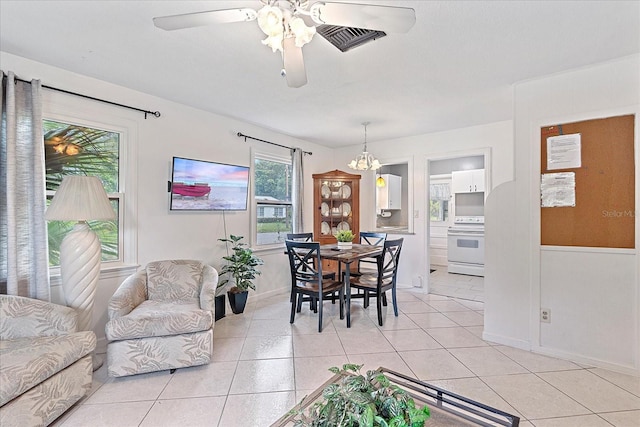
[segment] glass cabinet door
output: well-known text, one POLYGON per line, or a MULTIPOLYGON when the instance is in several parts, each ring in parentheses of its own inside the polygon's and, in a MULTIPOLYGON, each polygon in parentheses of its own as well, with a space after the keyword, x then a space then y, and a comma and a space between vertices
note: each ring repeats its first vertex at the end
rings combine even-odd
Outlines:
POLYGON ((357 237, 359 233, 359 175, 354 175, 339 171, 335 171, 324 174, 314 174, 314 202, 315 206, 314 223, 314 239, 324 243, 335 242, 335 235, 338 231, 351 230, 357 237))

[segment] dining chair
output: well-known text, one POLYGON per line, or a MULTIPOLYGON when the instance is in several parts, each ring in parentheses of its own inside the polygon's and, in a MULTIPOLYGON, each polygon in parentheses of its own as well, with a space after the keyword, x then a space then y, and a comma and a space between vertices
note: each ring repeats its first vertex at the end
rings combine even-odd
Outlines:
MULTIPOLYGON (((291 240, 301 242, 313 242, 313 233, 287 233, 286 240, 291 240)), ((335 272, 326 272, 328 273, 323 273, 323 277, 330 279, 335 279, 335 272)), ((316 303, 313 299, 308 299, 314 312, 317 312, 316 303)), ((315 269, 315 259, 312 259, 311 262, 314 266, 315 269)), ((335 297, 333 297, 331 302, 335 303, 335 297)), ((300 309, 297 311, 300 312, 300 309)))
POLYGON ((398 265, 403 242, 402 238, 394 240, 386 240, 384 243, 383 253, 377 258, 377 273, 368 273, 353 277, 350 283, 351 288, 359 289, 364 291, 364 308, 368 307, 369 301, 370 293, 375 293, 376 298, 378 321, 379 325, 383 326, 382 310, 383 302, 386 306, 386 291, 391 290, 392 294, 392 302, 395 316, 397 317, 398 313, 396 291, 396 281, 398 265))
MULTIPOLYGON (((287 240, 291 240, 301 242, 313 242, 313 233, 288 233, 286 239, 287 240)), ((322 274, 324 278, 335 278, 335 272, 327 272, 322 274)), ((315 258, 310 261, 315 264, 315 258)))
POLYGON ((322 333, 323 317, 323 298, 331 296, 334 292, 338 292, 340 307, 340 318, 344 319, 344 287, 342 281, 336 281, 334 275, 331 279, 323 277, 322 270, 322 262, 320 254, 320 244, 316 242, 299 242, 291 240, 285 240, 291 273, 291 306, 290 323, 294 324, 295 313, 300 311, 304 295, 317 303, 314 311, 318 312, 319 320, 318 331, 322 333))
POLYGON ((301 242, 309 242, 313 241, 313 234, 311 233, 287 233, 286 236, 286 240, 291 240, 301 242))
MULTIPOLYGON (((387 233, 373 232, 360 232, 360 244, 380 246, 383 246, 387 238, 387 233)), ((358 268, 355 274, 358 275, 364 274, 371 271, 366 271, 369 266, 368 270, 375 270, 377 265, 377 258, 362 258, 358 263, 358 268)))
MULTIPOLYGON (((369 258, 364 258, 358 261, 356 265, 356 271, 351 271, 351 276, 354 277, 369 273, 374 274, 377 272, 377 257, 371 257, 369 258)), ((360 232, 359 244, 368 245, 382 246, 387 238, 387 233, 373 232, 360 232)), ((351 295, 351 299, 364 298, 366 294, 358 290, 356 294, 351 295)), ((386 307, 386 297, 384 300, 384 304, 386 307)))

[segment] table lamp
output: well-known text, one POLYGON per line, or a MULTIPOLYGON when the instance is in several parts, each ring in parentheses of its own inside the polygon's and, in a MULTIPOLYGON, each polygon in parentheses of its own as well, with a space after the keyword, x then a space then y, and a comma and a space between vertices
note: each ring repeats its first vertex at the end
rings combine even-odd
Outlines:
POLYGON ((64 238, 60 247, 60 265, 62 285, 66 305, 77 310, 78 314, 78 330, 91 330, 93 305, 100 271, 101 257, 101 243, 95 232, 88 226, 87 221, 92 220, 113 220, 116 216, 101 181, 96 176, 65 176, 44 216, 47 220, 78 221, 72 230, 64 238))

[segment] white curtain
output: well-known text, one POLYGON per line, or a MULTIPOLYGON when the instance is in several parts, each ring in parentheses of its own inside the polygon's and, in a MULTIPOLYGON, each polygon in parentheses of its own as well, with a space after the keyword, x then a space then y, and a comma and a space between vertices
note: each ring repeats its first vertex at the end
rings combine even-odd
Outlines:
POLYGON ((299 148, 292 148, 292 185, 293 233, 300 233, 304 232, 303 219, 303 198, 304 190, 303 167, 303 150, 299 148))
POLYGON ((440 184, 430 184, 430 200, 450 200, 451 196, 450 191, 450 183, 442 183, 440 184))
POLYGON ((0 292, 44 300, 50 300, 49 281, 47 228, 44 216, 46 204, 44 147, 43 143, 41 87, 40 81, 34 80, 30 83, 17 81, 13 72, 2 73, 2 86, 0 93, 1 106, 0 169, 0 280, 0 292))

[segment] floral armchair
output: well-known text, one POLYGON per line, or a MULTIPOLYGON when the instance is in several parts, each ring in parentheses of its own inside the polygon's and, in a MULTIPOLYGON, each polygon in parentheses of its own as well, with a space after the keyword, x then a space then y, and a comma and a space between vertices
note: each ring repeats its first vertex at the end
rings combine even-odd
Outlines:
POLYGON ((43 301, 18 296, 0 295, 0 426, 7 427, 15 426, 25 427, 49 425, 90 391, 92 383, 92 352, 96 345, 96 335, 91 331, 77 331, 77 312, 71 308, 43 301))
POLYGON ((107 364, 108 374, 115 377, 206 364, 210 362, 213 349, 213 333, 215 309, 214 299, 218 280, 218 273, 213 267, 191 260, 163 260, 149 263, 145 268, 127 278, 114 293, 108 304, 108 322, 105 328, 106 337, 109 341, 107 348, 107 364))

